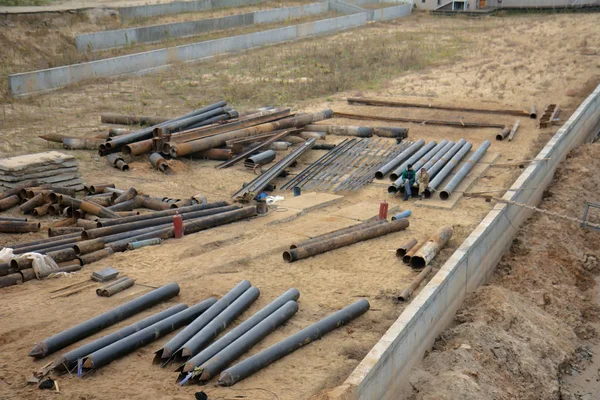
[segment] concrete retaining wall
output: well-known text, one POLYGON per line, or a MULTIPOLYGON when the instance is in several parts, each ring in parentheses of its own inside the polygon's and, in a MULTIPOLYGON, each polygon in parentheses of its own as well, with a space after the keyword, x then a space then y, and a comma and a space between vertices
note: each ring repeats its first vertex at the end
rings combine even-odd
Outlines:
POLYGON ((332 33, 366 24, 368 16, 364 13, 350 15, 242 35, 145 52, 42 70, 16 74, 9 76, 9 84, 13 95, 19 96, 48 91, 93 78, 115 76, 136 73, 143 73, 165 67, 177 62, 184 62, 193 61, 221 54, 318 35, 332 33))
MULTIPOLYGON (((503 254, 510 246, 518 228, 530 215, 531 211, 520 207, 503 204, 497 204, 409 305, 343 384, 332 391, 332 397, 360 399, 399 399, 407 388, 410 369, 421 361, 425 351, 430 349, 436 337, 449 326, 457 310, 467 295, 481 285, 491 274, 503 254)), ((505 195, 504 199, 532 205, 538 204, 544 191, 550 184, 558 164, 565 158, 569 151, 600 132, 600 86, 598 86, 538 154, 537 159, 550 158, 550 161, 533 162, 520 176, 505 195), (517 190, 521 188, 538 188, 535 190, 517 190)))
POLYGON ((557 8, 574 7, 595 5, 600 6, 600 1, 596 0, 504 0, 500 2, 497 0, 488 0, 485 7, 498 8, 557 8))
POLYGON ((303 16, 323 13, 329 10, 328 2, 307 4, 303 6, 281 8, 234 15, 219 18, 139 27, 82 34, 76 36, 76 46, 78 51, 83 52, 90 50, 94 51, 124 46, 137 43, 156 42, 172 38, 191 36, 207 32, 255 24, 282 21, 292 18, 299 18, 303 16))
POLYGON ((334 11, 347 14, 362 13, 368 13, 368 11, 362 8, 352 4, 347 3, 340 1, 336 1, 334 0, 329 2, 329 8, 334 11))
POLYGON ((372 10, 372 15, 371 20, 376 21, 392 19, 410 15, 412 9, 412 5, 408 3, 401 5, 372 10))
POLYGON ((213 9, 236 7, 251 5, 263 2, 265 0, 194 0, 159 4, 124 7, 119 7, 120 18, 123 20, 138 18, 143 18, 162 15, 178 14, 179 13, 203 11, 213 9))

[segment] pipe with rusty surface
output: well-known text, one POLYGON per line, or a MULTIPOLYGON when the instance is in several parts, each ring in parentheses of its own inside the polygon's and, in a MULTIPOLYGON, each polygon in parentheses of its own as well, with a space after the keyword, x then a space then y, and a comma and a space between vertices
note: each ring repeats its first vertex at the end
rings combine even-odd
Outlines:
POLYGON ((325 234, 319 235, 303 241, 290 245, 290 249, 293 249, 315 243, 335 237, 345 234, 358 231, 366 228, 387 223, 387 220, 375 220, 373 221, 368 221, 347 227, 336 230, 325 234))
POLYGON ((83 371, 88 371, 108 364, 114 360, 150 343, 163 336, 193 321, 207 311, 211 305, 215 303, 216 299, 210 298, 200 303, 165 318, 134 333, 129 334, 121 339, 104 346, 85 356, 82 360, 82 365, 83 371))
POLYGON ((419 249, 428 241, 429 237, 427 236, 421 236, 417 241, 417 243, 409 250, 407 252, 402 258, 403 263, 407 265, 410 265, 410 260, 419 249))
POLYGON ((179 294, 180 288, 176 283, 170 283, 123 304, 115 308, 43 340, 37 343, 32 349, 29 354, 30 357, 40 358, 44 357, 70 345, 80 340, 90 336, 103 329, 113 325, 125 319, 157 304, 161 302, 169 299, 179 294))
POLYGON ((152 153, 149 159, 152 165, 157 169, 164 173, 169 174, 172 172, 168 164, 161 154, 159 153, 152 153))
POLYGON ((2 288, 18 284, 23 282, 23 278, 21 274, 17 272, 11 274, 3 276, 0 277, 0 288, 2 288))
POLYGON ((400 258, 404 257, 408 252, 410 250, 417 244, 417 240, 416 238, 412 238, 406 242, 401 245, 396 251, 396 256, 400 258))
POLYGON ((510 133, 511 132, 511 128, 507 127, 505 127, 496 135, 496 139, 497 141, 501 141, 505 139, 510 133))
POLYGON ((32 212, 34 208, 41 206, 47 202, 48 201, 47 197, 43 193, 39 193, 32 198, 27 201, 19 206, 19 207, 21 211, 22 212, 26 214, 32 212))
POLYGON ((89 186, 87 189, 91 194, 98 194, 103 193, 105 192, 107 188, 115 188, 115 184, 114 183, 111 183, 107 184, 98 184, 89 186))
POLYGON ((222 386, 231 386, 300 348, 318 339, 328 333, 346 324, 368 311, 370 307, 369 301, 362 299, 330 315, 316 323, 309 326, 270 347, 258 353, 251 356, 222 372, 217 383, 222 386))
POLYGON ((198 153, 194 153, 190 155, 193 159, 205 159, 221 161, 225 161, 229 160, 233 157, 233 153, 231 149, 217 148, 206 150, 198 153))
POLYGON ((22 233, 35 232, 39 231, 41 224, 37 222, 10 221, 0 221, 0 233, 22 233))
POLYGON ((225 335, 216 341, 189 360, 183 365, 178 368, 178 371, 184 373, 189 372, 208 361, 256 326, 265 319, 289 302, 296 302, 300 296, 299 290, 293 288, 288 290, 276 299, 271 302, 266 306, 246 320, 238 325, 225 335))
POLYGON ((252 286, 248 280, 243 280, 220 299, 212 304, 201 316, 193 321, 185 328, 165 344, 162 348, 155 352, 153 363, 166 365, 177 351, 190 339, 198 332, 208 324, 240 296, 252 286))
POLYGON ((135 280, 129 277, 125 277, 122 281, 113 283, 114 284, 104 288, 100 293, 99 296, 106 297, 110 297, 115 294, 127 289, 127 288, 131 287, 135 284, 135 280))
POLYGON ((135 188, 131 187, 128 190, 121 194, 114 200, 114 204, 117 204, 130 200, 134 198, 138 195, 138 191, 135 188))
POLYGON ((446 200, 450 197, 452 193, 473 167, 485 153, 487 151, 491 144, 490 140, 485 140, 480 146, 471 156, 467 161, 453 177, 446 185, 440 193, 440 197, 442 200, 446 200))
POLYGON ((103 249, 99 250, 79 256, 77 258, 82 266, 87 265, 112 255, 115 253, 111 247, 104 247, 103 249))
POLYGON ((362 241, 400 231, 406 229, 409 225, 408 219, 400 219, 388 223, 369 227, 353 232, 348 233, 319 242, 289 250, 283 253, 283 260, 289 263, 316 255, 353 244, 362 241))
POLYGON ((120 218, 120 216, 110 209, 88 201, 76 199, 65 195, 61 195, 59 199, 60 204, 69 206, 77 208, 87 213, 106 218, 120 218))
POLYGON ((154 324, 189 308, 184 304, 180 303, 158 313, 152 315, 144 319, 98 339, 70 351, 58 357, 50 367, 59 372, 66 372, 76 366, 77 360, 118 341, 154 324))
POLYGON ((126 239, 132 238, 143 234, 152 232, 161 229, 172 226, 172 222, 144 228, 133 230, 129 230, 119 233, 109 235, 88 240, 82 240, 75 243, 73 248, 78 255, 86 254, 95 251, 102 249, 106 245, 126 239))
MULTIPOLYGON (((142 196, 137 196, 129 200, 123 201, 117 204, 107 207, 107 209, 113 212, 126 211, 132 211, 137 208, 144 207, 144 203, 147 198, 142 196)), ((122 218, 118 218, 117 220, 122 218)))
POLYGON ((325 132, 328 134, 346 136, 351 136, 364 138, 368 137, 372 137, 374 129, 370 127, 354 126, 325 125, 324 125, 311 124, 304 126, 303 130, 307 132, 325 132))
POLYGON ((397 298, 398 301, 403 302, 407 301, 410 297, 414 291, 421 283, 432 271, 432 267, 429 265, 423 269, 411 284, 405 289, 401 293, 397 298))
POLYGON ((30 187, 34 187, 38 185, 38 181, 36 180, 30 180, 32 181, 27 181, 20 184, 11 189, 9 189, 0 193, 0 199, 3 199, 9 197, 13 195, 19 195, 20 191, 22 190, 30 187))
POLYGON ((103 113, 100 118, 102 123, 124 125, 144 125, 148 126, 160 124, 168 121, 172 120, 172 118, 153 116, 130 115, 111 113, 103 113))
POLYGON ((16 205, 20 203, 20 198, 19 196, 15 194, 4 198, 0 200, 0 211, 8 210, 16 205))
POLYGON ((410 259, 410 264, 412 268, 419 269, 426 267, 429 263, 439 252, 443 248, 453 235, 454 231, 451 226, 441 227, 433 236, 432 235, 429 239, 410 259))

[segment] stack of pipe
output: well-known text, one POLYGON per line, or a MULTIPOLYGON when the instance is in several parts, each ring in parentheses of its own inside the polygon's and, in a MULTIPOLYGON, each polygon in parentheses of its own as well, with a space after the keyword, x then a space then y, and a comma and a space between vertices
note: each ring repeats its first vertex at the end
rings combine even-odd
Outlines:
POLYGON ((391 222, 384 220, 364 223, 316 237, 303 242, 291 245, 289 250, 283 252, 283 260, 289 263, 326 252, 362 241, 386 235, 390 233, 397 232, 406 229, 409 225, 408 219, 398 219, 391 222))

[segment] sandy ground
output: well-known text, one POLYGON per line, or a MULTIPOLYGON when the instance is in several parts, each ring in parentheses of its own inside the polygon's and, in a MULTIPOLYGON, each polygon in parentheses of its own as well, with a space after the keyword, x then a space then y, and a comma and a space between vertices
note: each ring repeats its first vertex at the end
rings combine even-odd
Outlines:
MULTIPOLYGON (((115 255, 90 269, 111 265, 147 284, 158 285, 174 280, 182 285, 180 301, 192 303, 211 295, 221 296, 241 279, 248 279, 261 290, 261 298, 243 317, 250 315, 289 287, 296 287, 301 291, 300 312, 250 352, 254 353, 360 297, 368 298, 373 309, 365 316, 266 369, 231 389, 216 388, 213 383, 205 389, 212 398, 230 398, 241 395, 254 399, 302 399, 343 381, 404 308, 393 300, 415 275, 394 259, 393 250, 409 236, 431 232, 441 225, 452 224, 457 234, 433 264, 437 269, 488 211, 490 204, 474 200, 461 200, 453 210, 422 209, 386 195, 387 181, 346 195, 342 202, 308 213, 286 224, 264 225, 279 214, 214 229, 156 247, 115 255), (342 208, 365 201, 376 203, 386 198, 392 206, 413 208, 410 230, 363 243, 289 265, 281 261, 281 251, 290 241, 337 228, 345 221, 332 215, 342 208)), ((534 101, 540 109, 546 101, 559 102, 565 119, 589 92, 599 72, 598 58, 585 55, 600 51, 600 37, 583 36, 596 26, 595 15, 458 19, 436 19, 419 14, 405 19, 329 37, 341 44, 356 33, 372 35, 416 35, 433 32, 441 37, 450 35, 466 43, 453 63, 416 70, 392 78, 375 87, 334 94, 326 98, 313 98, 291 105, 308 111, 329 107, 339 111, 352 109, 367 113, 425 118, 433 117, 513 124, 515 117, 348 106, 342 99, 351 95, 390 97, 451 104, 500 106, 528 108, 534 101), (547 51, 547 40, 559 31, 564 45, 547 51), (572 52, 580 53, 581 58, 572 58, 572 52)), ((202 74, 205 63, 187 65, 142 77, 128 77, 91 83, 28 99, 4 99, 0 113, 2 119, 0 155, 5 156, 54 148, 36 136, 43 132, 58 132, 81 136, 106 131, 97 118, 102 111, 176 116, 210 100, 203 97, 202 74)), ((33 362, 25 355, 36 341, 92 316, 146 290, 139 287, 108 299, 98 299, 91 289, 65 299, 48 300, 49 292, 87 275, 89 268, 73 279, 30 283, 1 290, 5 306, 1 309, 0 347, 6 356, 0 367, 1 398, 48 398, 56 396, 24 385, 31 371, 51 360, 33 362)), ((223 171, 214 169, 215 162, 179 160, 174 164, 178 174, 168 178, 153 170, 143 157, 133 161, 129 173, 118 172, 90 152, 75 151, 88 184, 111 180, 122 188, 133 186, 148 193, 183 197, 203 192, 210 200, 226 199, 253 175, 239 166, 223 171)), ((150 366, 151 355, 169 336, 114 363, 83 380, 60 378, 64 398, 190 398, 196 387, 179 388, 174 382, 175 374, 150 366)), ((531 157, 558 128, 536 131, 533 121, 522 119, 522 128, 512 143, 494 141, 496 130, 465 130, 409 124, 411 139, 468 139, 476 145, 487 139, 493 139, 491 151, 501 153, 499 161, 518 160, 531 157)), ((470 190, 503 190, 520 172, 518 168, 490 168, 470 190)), ((284 46, 221 58, 216 65, 233 65, 242 57, 261 57, 284 46)), ((566 335, 560 343, 563 354, 568 354, 574 335, 566 335)), ((232 105, 241 110, 258 107, 246 100, 232 105)), ((2 235, 0 245, 25 239, 2 235)), ((316 151, 301 162, 305 165, 320 156, 316 151)), ((300 49, 310 40, 284 45, 300 49)), ((340 142, 341 137, 328 137, 328 142, 340 142)))
MULTIPOLYGON (((510 251, 503 257, 491 282, 471 295, 456 315, 455 326, 443 332, 421 366, 410 375, 413 392, 411 399, 440 399, 444 398, 479 399, 591 399, 597 397, 597 373, 598 326, 600 306, 595 285, 598 268, 600 236, 597 231, 582 229, 579 225, 535 214, 520 230, 510 251), (569 378, 565 386, 563 373, 576 377, 590 358, 595 358, 589 373, 581 379, 587 388, 569 378)), ((599 202, 598 187, 600 180, 595 172, 599 166, 600 144, 589 144, 574 150, 558 170, 553 183, 539 207, 570 216, 581 217, 586 201, 599 202)))

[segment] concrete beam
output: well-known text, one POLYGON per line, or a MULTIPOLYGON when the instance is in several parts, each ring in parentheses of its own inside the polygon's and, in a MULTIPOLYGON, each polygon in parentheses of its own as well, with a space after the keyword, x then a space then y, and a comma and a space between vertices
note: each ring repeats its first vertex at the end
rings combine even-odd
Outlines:
POLYGON ((303 16, 323 13, 329 11, 329 6, 327 2, 309 4, 301 6, 280 8, 233 15, 219 18, 146 26, 81 34, 76 36, 76 49, 81 52, 102 50, 135 44, 157 42, 168 39, 192 36, 207 32, 255 24, 283 21, 293 18, 299 18, 303 16))
MULTIPOLYGON (((413 300, 343 384, 329 392, 330 398, 351 399, 378 399, 389 400, 402 398, 409 384, 410 370, 420 362, 426 350, 430 349, 437 336, 450 325, 458 309, 468 294, 478 288, 491 274, 504 253, 510 246, 520 226, 530 215, 531 211, 514 205, 497 204, 487 215, 438 272, 413 300)), ((550 159, 531 164, 520 176, 505 195, 504 199, 537 206, 545 189, 550 185, 556 168, 571 150, 596 136, 600 131, 600 86, 598 86, 538 154, 535 159, 550 159), (534 190, 518 190, 522 188, 537 188, 534 190)))

